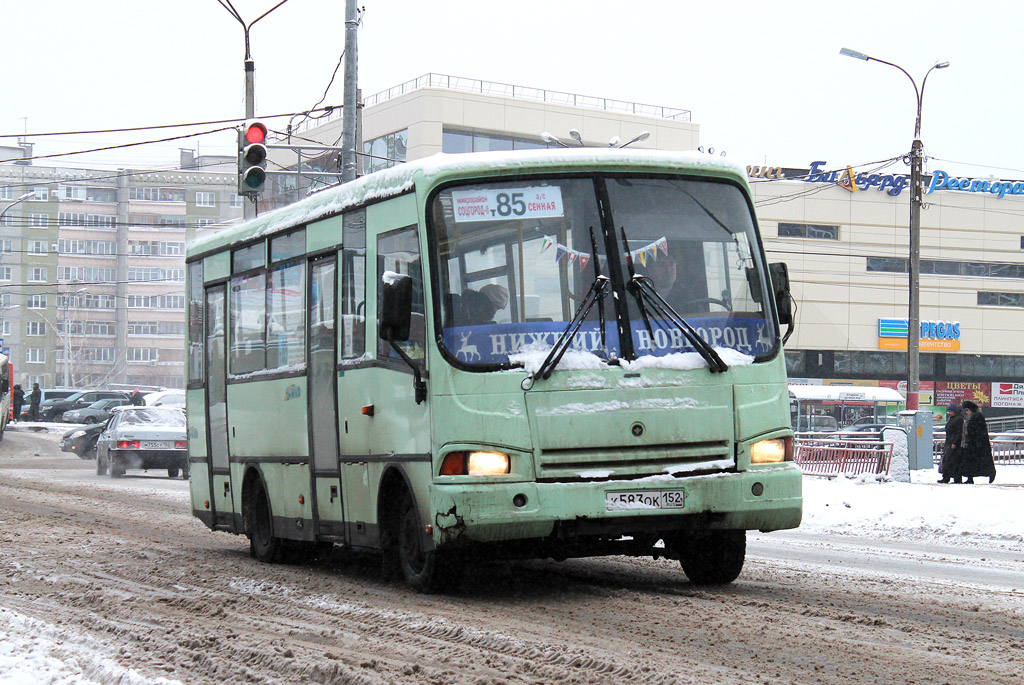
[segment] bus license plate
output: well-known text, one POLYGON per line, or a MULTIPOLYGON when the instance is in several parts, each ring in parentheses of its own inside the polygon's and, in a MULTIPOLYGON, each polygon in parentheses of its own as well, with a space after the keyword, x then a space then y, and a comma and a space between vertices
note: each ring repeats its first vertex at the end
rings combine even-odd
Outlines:
POLYGON ((168 447, 167 441, 144 441, 140 443, 142 449, 164 449, 168 447))
POLYGON ((679 509, 684 507, 685 495, 684 490, 670 490, 668 491, 638 491, 606 492, 606 509, 610 511, 627 510, 642 510, 679 509))

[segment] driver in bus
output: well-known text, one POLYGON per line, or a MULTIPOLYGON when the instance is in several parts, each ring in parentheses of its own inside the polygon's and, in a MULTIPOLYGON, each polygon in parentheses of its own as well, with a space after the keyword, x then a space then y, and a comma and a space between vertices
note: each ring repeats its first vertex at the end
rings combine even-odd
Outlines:
POLYGON ((509 299, 508 290, 503 286, 496 284, 489 284, 484 286, 478 291, 468 289, 461 295, 461 304, 463 312, 463 325, 479 325, 494 324, 497 312, 505 308, 509 299))

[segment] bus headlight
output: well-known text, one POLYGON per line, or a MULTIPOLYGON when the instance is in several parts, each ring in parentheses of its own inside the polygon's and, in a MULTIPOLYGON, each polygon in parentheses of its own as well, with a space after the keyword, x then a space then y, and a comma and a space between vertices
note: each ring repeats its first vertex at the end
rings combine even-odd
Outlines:
POLYGON ((757 464, 780 463, 784 461, 791 460, 791 450, 789 446, 791 443, 791 438, 779 438, 777 439, 764 440, 753 443, 750 447, 751 464, 757 464))
POLYGON ((473 451, 468 453, 467 463, 468 465, 468 475, 473 476, 484 476, 503 475, 509 473, 510 463, 509 456, 504 453, 488 451, 473 451))
POLYGON ((508 474, 510 470, 510 460, 507 454, 494 451, 484 451, 463 451, 451 452, 445 456, 440 469, 440 475, 498 476, 508 474))

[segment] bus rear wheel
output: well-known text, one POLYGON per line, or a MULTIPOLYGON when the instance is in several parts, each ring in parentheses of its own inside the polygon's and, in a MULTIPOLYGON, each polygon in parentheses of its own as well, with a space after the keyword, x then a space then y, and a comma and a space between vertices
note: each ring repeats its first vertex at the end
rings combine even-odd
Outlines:
POLYGON ((393 538, 397 547, 397 560, 403 576, 408 585, 420 593, 433 594, 449 590, 461 579, 460 567, 452 557, 437 549, 426 550, 423 543, 423 528, 421 524, 414 499, 410 493, 405 492, 400 501, 397 520, 397 531, 393 538))
POLYGON ((264 563, 275 563, 280 560, 284 542, 279 538, 274 536, 272 513, 268 497, 261 484, 253 488, 248 509, 248 523, 247 528, 250 540, 250 556, 264 563))
POLYGON ((739 575, 744 564, 746 530, 722 530, 685 534, 679 539, 678 546, 681 566, 691 583, 698 585, 725 584, 733 582, 739 575))

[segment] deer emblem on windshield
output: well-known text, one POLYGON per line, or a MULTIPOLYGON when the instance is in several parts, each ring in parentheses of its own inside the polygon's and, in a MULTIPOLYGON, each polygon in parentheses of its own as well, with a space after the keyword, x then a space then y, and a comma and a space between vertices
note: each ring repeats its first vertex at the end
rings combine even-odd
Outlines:
POLYGON ((459 333, 461 340, 461 345, 456 352, 456 357, 460 357, 469 363, 473 358, 480 359, 481 355, 476 345, 468 343, 471 336, 469 332, 459 333))

